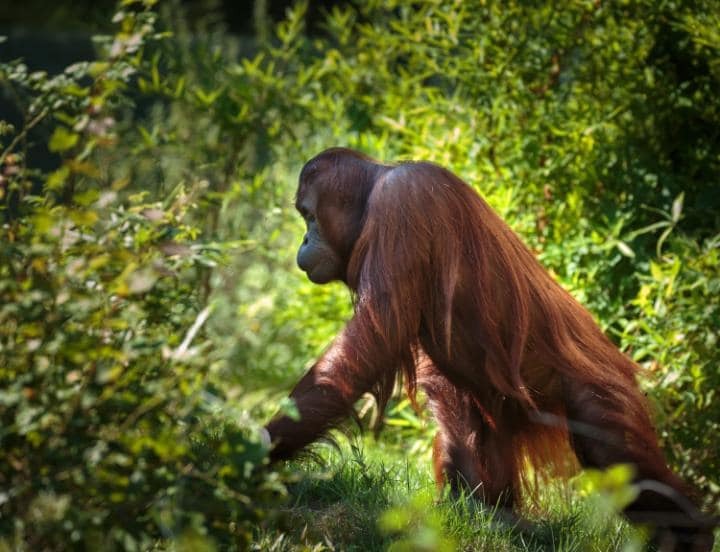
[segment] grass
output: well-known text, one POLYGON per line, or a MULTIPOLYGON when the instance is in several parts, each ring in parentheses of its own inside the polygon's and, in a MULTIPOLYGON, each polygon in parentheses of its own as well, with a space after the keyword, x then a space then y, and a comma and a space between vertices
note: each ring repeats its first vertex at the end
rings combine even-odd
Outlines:
POLYGON ((526 522, 521 529, 506 516, 467 497, 454 498, 437 493, 430 471, 429 451, 413 446, 414 453, 409 456, 397 442, 366 437, 353 439, 340 438, 338 448, 318 447, 320 462, 307 459, 291 463, 287 468, 297 475, 290 489, 290 500, 281 512, 258 529, 254 550, 301 551, 341 550, 346 551, 403 550, 554 551, 630 551, 643 549, 642 533, 625 522, 601 496, 580 497, 568 483, 552 482, 542 492, 538 505, 525 508, 526 522))

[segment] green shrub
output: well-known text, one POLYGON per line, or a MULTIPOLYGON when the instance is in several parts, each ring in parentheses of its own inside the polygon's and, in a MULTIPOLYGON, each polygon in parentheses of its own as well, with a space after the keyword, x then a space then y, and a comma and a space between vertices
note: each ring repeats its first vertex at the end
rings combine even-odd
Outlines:
POLYGON ((165 182, 167 188, 142 190, 129 176, 115 176, 103 162, 126 143, 115 117, 130 104, 136 78, 150 71, 142 53, 158 37, 150 0, 144 5, 126 1, 116 19, 121 30, 108 42, 102 61, 76 64, 57 76, 28 72, 20 61, 0 66, 1 77, 25 103, 26 125, 18 130, 2 126, 0 200, 0 486, 0 548, 22 550, 82 548, 135 550, 152 548, 164 540, 186 549, 245 548, 266 504, 283 497, 284 487, 276 475, 261 468, 267 449, 258 440, 255 423, 243 412, 229 406, 217 377, 217 363, 207 361, 213 346, 202 329, 213 308, 204 302, 202 280, 206 266, 215 264, 216 248, 198 239, 203 234, 196 222, 203 217, 199 197, 205 189, 195 182, 165 182), (60 157, 60 167, 45 176, 28 162, 28 135, 35 126, 49 132, 48 148, 60 157))
POLYGON ((655 403, 666 451, 683 476, 692 481, 703 491, 702 496, 709 507, 718 508, 716 498, 720 493, 720 449, 717 436, 720 432, 720 402, 717 395, 720 388, 720 349, 717 342, 720 325, 720 305, 717 300, 720 289, 720 235, 698 243, 683 237, 671 240, 671 250, 650 263, 648 272, 641 276, 642 285, 633 303, 639 312, 636 318, 627 321, 622 338, 625 345, 630 348, 635 359, 642 363, 650 373, 647 388, 655 403))

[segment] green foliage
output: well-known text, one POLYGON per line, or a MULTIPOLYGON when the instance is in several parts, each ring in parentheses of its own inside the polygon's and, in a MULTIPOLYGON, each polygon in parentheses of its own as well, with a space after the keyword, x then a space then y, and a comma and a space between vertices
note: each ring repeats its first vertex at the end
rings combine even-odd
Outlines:
POLYGON ((698 242, 685 237, 670 240, 669 251, 649 264, 649 272, 641 276, 642 285, 632 304, 641 312, 637 319, 627 321, 622 336, 623 342, 633 349, 633 356, 647 368, 651 375, 647 385, 656 403, 660 426, 667 451, 682 475, 708 491, 705 497, 708 507, 717 507, 716 497, 720 491, 720 449, 717 436, 720 431, 720 402, 717 397, 720 386, 720 349, 717 342, 720 325, 720 305, 717 300, 720 289, 720 235, 698 242))
POLYGON ((574 481, 581 495, 596 495, 597 501, 602 505, 602 510, 612 512, 619 512, 634 501, 640 492, 631 484, 636 471, 632 465, 618 464, 604 471, 595 469, 587 469, 574 481))
MULTIPOLYGON (((719 256, 720 82, 719 9, 714 1, 534 2, 369 1, 329 12, 321 36, 309 36, 303 27, 308 4, 299 1, 268 38, 264 21, 260 45, 251 45, 223 33, 209 18, 193 21, 193 35, 180 2, 121 2, 116 36, 97 39, 100 60, 75 64, 58 76, 31 71, 20 62, 0 65, 3 88, 23 109, 23 125, 0 124, 0 539, 10 548, 113 547, 243 548, 249 543, 278 550, 332 546, 445 545, 479 549, 621 549, 631 536, 617 518, 597 516, 573 502, 571 516, 562 500, 549 498, 549 509, 570 516, 550 521, 530 538, 500 529, 462 502, 434 505, 407 495, 428 496, 429 479, 398 459, 426 462, 433 426, 401 399, 393 401, 382 441, 372 446, 389 452, 380 468, 355 455, 323 483, 305 477, 292 488, 298 506, 269 526, 261 523, 267 501, 282 496, 281 478, 265 468, 255 420, 276 410, 276 400, 330 341, 351 313, 348 294, 340 285, 314 287, 294 267, 294 251, 303 229, 291 206, 301 163, 325 147, 345 144, 385 160, 420 158, 447 166, 477 188, 627 352, 647 368, 641 379, 656 408, 660 435, 674 467, 699 488, 711 509, 720 495, 718 329, 719 256), (32 155, 39 140, 60 160, 50 173, 42 172, 32 155), (375 522, 388 507, 387 529, 382 532, 375 522), (332 532, 340 515, 347 538, 332 532)), ((378 417, 365 402, 363 420, 378 417)), ((592 489, 605 488, 599 474, 592 489)))
POLYGON ((193 550, 247 547, 252 529, 263 515, 262 504, 282 497, 285 489, 276 474, 259 470, 267 454, 247 416, 226 404, 222 388, 212 381, 218 367, 206 359, 213 346, 202 329, 213 308, 204 303, 197 276, 214 258, 213 244, 198 243, 198 185, 177 182, 170 190, 132 190, 141 187, 129 177, 114 177, 103 163, 106 153, 123 149, 123 137, 117 135, 116 112, 131 103, 128 92, 137 74, 146 71, 141 50, 157 39, 151 3, 126 2, 115 19, 121 30, 108 42, 105 60, 75 65, 56 77, 28 72, 20 62, 0 66, 0 70, 15 93, 26 99, 27 125, 16 133, 5 125, 2 130, 11 138, 2 151, 0 254, 0 525, 0 548, 23 550, 80 548, 137 550, 152 548, 162 541, 193 550), (49 131, 48 149, 60 155, 60 167, 46 176, 27 164, 27 133, 42 122, 49 131))

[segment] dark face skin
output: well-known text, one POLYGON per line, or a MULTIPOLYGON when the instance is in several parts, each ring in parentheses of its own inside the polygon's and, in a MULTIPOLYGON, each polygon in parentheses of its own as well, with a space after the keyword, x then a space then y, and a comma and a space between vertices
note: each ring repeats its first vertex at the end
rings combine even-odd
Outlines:
POLYGON ((341 280, 344 275, 343 261, 328 243, 323 235, 323 231, 317 217, 318 193, 312 186, 297 203, 297 209, 306 221, 307 230, 297 254, 297 264, 307 275, 312 282, 319 284, 327 283, 333 280, 341 280))

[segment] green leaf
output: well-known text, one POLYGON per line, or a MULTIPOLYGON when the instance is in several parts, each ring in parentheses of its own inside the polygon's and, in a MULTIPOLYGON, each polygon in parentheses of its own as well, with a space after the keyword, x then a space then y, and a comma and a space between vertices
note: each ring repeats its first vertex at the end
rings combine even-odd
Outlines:
POLYGON ((95 189, 89 189, 80 193, 79 193, 74 196, 75 201, 80 205, 86 207, 90 205, 96 201, 99 197, 99 191, 95 189))
POLYGON ((283 414, 287 416, 291 419, 295 421, 300 421, 300 414, 297 405, 293 399, 286 397, 280 401, 279 407, 279 411, 283 414))
POLYGON ((74 83, 70 83, 61 90, 63 93, 74 96, 80 97, 84 97, 88 95, 89 91, 88 87, 82 87, 74 83))
POLYGON ((58 190, 62 188, 64 184, 70 173, 70 170, 68 166, 64 165, 49 175, 46 181, 46 186, 48 190, 58 190))
POLYGON ((98 214, 92 210, 82 209, 70 211, 70 217, 73 222, 78 226, 82 227, 91 226, 99 219, 98 214))
POLYGON ((662 282, 665 278, 664 274, 660 265, 652 261, 650 263, 650 270, 652 278, 657 282, 662 282))
POLYGON ((620 240, 618 240, 616 244, 617 247, 621 253, 625 256, 630 258, 634 258, 635 257, 635 253, 632 248, 631 248, 624 242, 620 240))
POLYGON ((222 92, 222 89, 213 90, 206 92, 200 88, 198 88, 194 91, 196 96, 205 107, 209 107, 215 102, 222 92))
POLYGON ((98 76, 106 71, 110 68, 110 64, 107 62, 92 62, 89 66, 88 71, 89 75, 94 78, 98 76))
POLYGON ((79 134, 72 132, 61 126, 58 126, 55 130, 48 144, 48 146, 51 152, 63 152, 75 146, 79 139, 79 134))
POLYGON ((676 223, 679 221, 682 213, 684 200, 684 192, 681 192, 675 199, 673 202, 671 212, 671 217, 673 222, 676 223))

